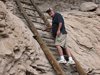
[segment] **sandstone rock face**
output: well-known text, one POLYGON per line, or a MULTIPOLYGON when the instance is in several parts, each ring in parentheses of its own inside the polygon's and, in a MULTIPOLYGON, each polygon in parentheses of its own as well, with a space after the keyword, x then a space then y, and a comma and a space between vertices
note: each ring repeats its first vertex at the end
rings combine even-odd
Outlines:
POLYGON ((68 36, 67 39, 68 39, 67 41, 68 47, 72 52, 73 54, 76 58, 81 64, 84 69, 87 73, 90 71, 91 71, 91 74, 95 75, 97 75, 93 73, 100 73, 100 37, 99 39, 100 35, 100 17, 96 15, 93 15, 95 16, 89 14, 88 12, 83 12, 77 11, 73 13, 72 14, 73 10, 72 12, 67 12, 63 13, 65 12, 62 13, 65 19, 66 28, 68 32, 68 36), (90 18, 89 16, 90 16, 92 17, 90 18), (86 15, 88 14, 90 15, 86 15))
POLYGON ((0 1, 0 75, 27 75, 31 74, 36 75, 42 75, 40 74, 47 75, 54 75, 53 70, 46 58, 44 54, 36 40, 32 37, 33 35, 28 28, 21 20, 22 19, 20 19, 14 15, 9 11, 6 8, 6 7, 3 2, 0 1))
POLYGON ((5 27, 7 26, 5 22, 6 14, 7 14, 5 5, 1 2, 0 9, 1 7, 0 12, 0 37, 6 37, 7 35, 5 32, 5 27))
MULTIPOLYGON (((3 11, 0 10, 1 12, 5 13, 0 15, 0 26, 1 24, 0 31, 0 75, 24 75, 28 74, 39 75, 43 74, 44 75, 53 75, 51 67, 48 62, 43 53, 39 45, 35 39, 33 39, 32 35, 33 35, 21 20, 17 17, 12 14, 8 11, 7 10, 5 6, 1 1, 0 4, 0 9, 2 9, 3 11), (9 37, 3 37, 7 35, 9 37), (3 9, 1 8, 2 6, 3 8, 3 9), (38 69, 40 70, 37 70, 38 69)), ((67 41, 68 47, 76 58, 80 63, 86 72, 91 72, 92 75, 99 75, 100 73, 100 17, 98 16, 93 12, 87 12, 75 11, 72 11, 68 12, 62 12, 63 17, 64 16, 66 28, 68 32, 67 39, 68 39, 67 41)), ((12 4, 7 0, 8 1, 7 5, 12 4)), ((12 7, 11 5, 10 10, 13 10, 13 6, 12 7)), ((41 9, 43 8, 41 5, 41 9)), ((93 7, 92 11, 94 9, 93 7)), ((44 8, 45 10, 45 5, 44 8)), ((47 3, 46 5, 48 5, 47 3)), ((97 6, 96 7, 97 9, 97 6)))
POLYGON ((92 2, 85 2, 80 5, 80 10, 83 11, 90 11, 95 9, 99 6, 98 5, 92 2))

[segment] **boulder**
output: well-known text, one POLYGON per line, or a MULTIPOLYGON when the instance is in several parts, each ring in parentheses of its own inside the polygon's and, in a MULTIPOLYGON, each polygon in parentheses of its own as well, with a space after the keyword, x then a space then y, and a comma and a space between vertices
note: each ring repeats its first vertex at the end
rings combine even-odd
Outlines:
POLYGON ((90 11, 95 10, 98 6, 98 5, 92 2, 85 2, 80 5, 80 10, 83 11, 90 11))

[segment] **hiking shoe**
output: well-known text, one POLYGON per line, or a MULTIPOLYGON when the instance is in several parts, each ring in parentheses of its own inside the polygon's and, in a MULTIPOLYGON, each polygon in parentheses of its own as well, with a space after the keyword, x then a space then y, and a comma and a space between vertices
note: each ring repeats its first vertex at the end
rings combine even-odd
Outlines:
POLYGON ((67 61, 65 60, 59 60, 58 63, 65 63, 66 65, 67 61))
POLYGON ((68 64, 74 65, 75 64, 74 60, 70 60, 69 59, 68 64))

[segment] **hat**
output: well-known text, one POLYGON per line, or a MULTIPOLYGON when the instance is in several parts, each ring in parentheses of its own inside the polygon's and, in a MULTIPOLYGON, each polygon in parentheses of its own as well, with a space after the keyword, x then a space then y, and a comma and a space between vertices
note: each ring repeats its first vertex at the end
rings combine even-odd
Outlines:
POLYGON ((46 11, 46 13, 48 13, 52 11, 53 9, 52 8, 48 8, 46 11))

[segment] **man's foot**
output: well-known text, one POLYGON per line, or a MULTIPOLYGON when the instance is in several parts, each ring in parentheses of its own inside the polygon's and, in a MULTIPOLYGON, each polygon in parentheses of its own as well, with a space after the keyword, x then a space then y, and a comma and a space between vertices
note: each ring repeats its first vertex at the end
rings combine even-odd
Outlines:
POLYGON ((70 60, 69 59, 68 64, 74 65, 75 64, 74 60, 70 60))
POLYGON ((65 60, 60 59, 58 62, 59 63, 65 63, 66 65, 67 61, 65 60))

